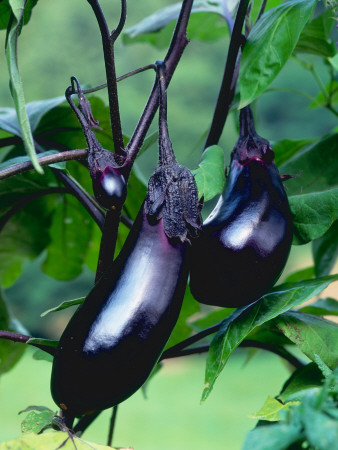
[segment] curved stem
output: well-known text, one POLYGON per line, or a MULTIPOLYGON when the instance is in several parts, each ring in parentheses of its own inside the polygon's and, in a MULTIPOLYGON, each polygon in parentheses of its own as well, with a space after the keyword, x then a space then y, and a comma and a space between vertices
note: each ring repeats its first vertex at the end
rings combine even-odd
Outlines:
POLYGON ((220 138, 228 115, 233 98, 237 75, 234 79, 234 74, 236 70, 236 63, 239 51, 243 41, 242 30, 249 2, 249 0, 240 0, 233 29, 231 36, 227 58, 223 78, 218 96, 214 113, 208 136, 204 148, 205 149, 212 145, 218 144, 220 138))
MULTIPOLYGON (((186 31, 191 11, 193 0, 184 0, 181 9, 180 13, 166 57, 164 59, 166 66, 166 85, 168 86, 184 50, 188 42, 186 31)), ((136 157, 142 145, 158 107, 159 103, 158 83, 157 80, 154 84, 146 105, 132 135, 127 147, 127 157, 126 164, 131 168, 132 164, 136 157)))
MULTIPOLYGON (((110 114, 110 118, 114 148, 115 151, 118 155, 125 156, 124 146, 120 114, 117 87, 117 80, 115 67, 114 46, 114 34, 111 36, 102 10, 98 1, 99 0, 87 0, 92 8, 97 20, 101 34, 106 73, 108 92, 110 114)), ((121 17, 120 22, 123 21, 121 17)))
POLYGON ((127 4, 126 0, 121 0, 121 10, 120 19, 118 25, 115 30, 111 33, 110 38, 114 43, 120 34, 125 24, 127 13, 127 4))
MULTIPOLYGON (((50 165, 50 164, 72 160, 82 159, 86 158, 88 153, 88 149, 78 149, 74 150, 70 150, 54 154, 39 157, 39 164, 42 166, 50 165)), ((31 161, 25 161, 25 162, 14 164, 7 168, 0 171, 0 181, 11 176, 22 173, 26 171, 34 169, 34 167, 31 161)))

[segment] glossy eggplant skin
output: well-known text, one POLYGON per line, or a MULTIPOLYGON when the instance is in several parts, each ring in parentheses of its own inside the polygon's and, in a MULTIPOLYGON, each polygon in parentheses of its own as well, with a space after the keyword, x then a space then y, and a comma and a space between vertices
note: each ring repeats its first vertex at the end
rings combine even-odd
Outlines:
POLYGON ((125 200, 127 191, 126 186, 126 182, 124 177, 120 171, 116 168, 111 166, 106 166, 102 172, 102 174, 100 171, 98 176, 96 173, 96 179, 94 176, 92 181, 94 194, 96 199, 100 205, 107 209, 114 209, 120 205, 122 205, 125 200))
POLYGON ((60 340, 53 363, 51 383, 51 390, 54 401, 69 414, 80 415, 110 407, 122 402, 143 385, 159 358, 179 315, 188 275, 187 242, 170 243, 164 231, 162 219, 154 225, 150 224, 142 208, 120 254, 106 274, 100 279, 71 319, 60 340))
POLYGON ((292 220, 287 197, 279 172, 273 161, 273 153, 267 142, 251 131, 246 129, 234 150, 225 189, 216 206, 204 223, 201 235, 193 244, 192 264, 190 276, 190 288, 195 299, 202 303, 224 307, 240 307, 256 301, 270 289, 280 276, 288 257, 292 240, 292 220))

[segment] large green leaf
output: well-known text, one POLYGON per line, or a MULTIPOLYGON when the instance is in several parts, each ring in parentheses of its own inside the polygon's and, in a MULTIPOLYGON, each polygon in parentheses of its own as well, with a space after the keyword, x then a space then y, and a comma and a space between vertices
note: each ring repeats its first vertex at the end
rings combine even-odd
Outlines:
POLYGON ((324 235, 338 218, 338 188, 334 188, 323 192, 317 192, 301 195, 294 195, 289 198, 289 201, 293 217, 294 232, 293 243, 298 245, 307 243, 324 235))
POLYGON ((49 228, 54 210, 55 203, 60 195, 59 193, 41 196, 43 192, 52 192, 54 188, 58 186, 54 176, 49 169, 45 170, 45 175, 41 176, 32 171, 3 180, 0 184, 0 223, 1 228, 0 251, 0 279, 2 286, 9 287, 21 273, 22 265, 26 258, 32 259, 38 256, 46 247, 50 241, 49 228))
POLYGON ((308 23, 302 32, 295 49, 295 53, 307 53, 327 57, 331 57, 335 55, 335 46, 333 42, 330 38, 331 32, 334 25, 335 24, 332 12, 329 10, 326 11, 308 23))
POLYGON ((327 366, 332 369, 338 366, 338 342, 337 338, 338 332, 338 324, 324 319, 320 317, 294 311, 289 311, 275 318, 273 322, 285 335, 289 339, 297 345, 303 353, 315 362, 315 355, 318 355, 327 366))
MULTIPOLYGON (((278 168, 279 167, 293 157, 299 152, 303 150, 304 148, 309 146, 313 141, 312 139, 294 140, 285 139, 280 141, 271 142, 275 155, 275 162, 278 168)), ((281 171, 283 173, 285 173, 282 166, 281 171)))
POLYGON ((310 299, 321 292, 332 282, 338 280, 338 275, 314 279, 302 281, 304 282, 290 283, 278 286, 253 305, 249 307, 244 307, 235 311, 230 317, 225 320, 212 341, 208 355, 205 378, 205 383, 202 400, 206 399, 212 390, 216 380, 232 353, 245 338, 252 331, 257 327, 285 312, 294 306, 296 306, 310 299))
MULTIPOLYGON (((20 343, 16 343, 9 340, 0 339, 0 375, 10 370, 18 361, 21 357, 26 348, 26 346, 20 343)), ((22 334, 27 334, 27 330, 25 330, 21 324, 12 316, 8 309, 7 304, 2 291, 0 291, 0 330, 14 332, 22 334)))
POLYGON ((256 22, 249 35, 242 54, 239 81, 239 87, 241 99, 239 108, 242 108, 250 103, 263 93, 275 78, 290 57, 296 45, 302 30, 311 16, 317 0, 291 0, 276 7, 268 11, 256 22))
POLYGON ((50 229, 50 242, 47 248, 47 256, 42 266, 43 271, 48 275, 59 280, 69 280, 74 278, 81 274, 83 267, 89 242, 91 238, 93 223, 84 207, 72 196, 68 195, 61 199, 56 207, 55 211, 50 229))
MULTIPOLYGON (((179 15, 182 3, 180 2, 166 7, 157 11, 140 22, 133 26, 123 31, 122 38, 125 44, 140 42, 147 42, 160 48, 166 47, 170 41, 175 23, 179 15)), ((223 15, 222 1, 218 0, 211 1, 205 0, 195 0, 192 9, 192 13, 189 20, 188 31, 189 38, 195 38, 203 40, 214 40, 223 37, 227 31, 227 27, 223 15)))
POLYGON ((32 133, 26 109, 23 86, 19 69, 18 62, 17 46, 18 38, 24 15, 25 0, 10 0, 13 15, 7 30, 6 49, 7 64, 8 66, 10 77, 10 86, 21 131, 21 136, 23 140, 27 154, 29 155, 36 170, 42 175, 43 171, 37 160, 32 133))
POLYGON ((315 270, 316 276, 324 276, 329 274, 334 266, 337 260, 338 254, 338 221, 335 221, 330 228, 321 238, 314 240, 312 246, 313 254, 315 265, 315 270))
POLYGON ((210 200, 218 194, 221 194, 224 188, 225 184, 224 161, 224 153, 222 148, 216 145, 214 145, 205 150, 202 155, 201 162, 199 165, 198 169, 192 170, 198 188, 199 196, 200 197, 204 196, 204 200, 206 201, 210 200))
POLYGON ((315 142, 304 148, 293 157, 289 159, 279 167, 280 172, 284 174, 295 174, 300 173, 300 176, 292 179, 287 182, 288 195, 303 194, 325 190, 337 186, 338 182, 337 174, 338 170, 338 160, 337 156, 338 150, 338 133, 334 133, 324 137, 320 142, 315 142))

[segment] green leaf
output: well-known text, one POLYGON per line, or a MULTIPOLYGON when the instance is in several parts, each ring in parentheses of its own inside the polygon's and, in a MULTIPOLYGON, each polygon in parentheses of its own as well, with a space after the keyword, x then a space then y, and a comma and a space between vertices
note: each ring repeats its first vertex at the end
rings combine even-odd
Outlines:
POLYGON ((44 429, 51 426, 53 418, 56 416, 56 412, 53 411, 48 408, 44 407, 37 407, 33 406, 19 412, 19 414, 30 411, 29 412, 26 417, 21 424, 21 430, 23 434, 28 433, 33 433, 38 434, 44 429), (36 408, 40 408, 37 411, 36 408))
POLYGON ((77 450, 115 450, 110 447, 87 441, 85 441, 73 435, 73 443, 66 432, 50 432, 37 435, 32 433, 28 433, 21 437, 10 441, 4 442, 0 444, 0 450, 47 450, 56 449, 62 446, 63 450, 70 450, 75 449, 74 444, 77 450), (67 441, 66 445, 63 444, 67 441))
POLYGON ((287 276, 283 282, 288 283, 300 281, 306 279, 315 278, 314 267, 307 267, 309 268, 301 269, 287 276))
POLYGON ((58 341, 54 340, 45 339, 41 338, 30 338, 27 342, 27 344, 32 345, 40 345, 47 346, 51 347, 56 348, 58 344, 58 341))
MULTIPOLYGON (((26 346, 20 343, 13 342, 9 340, 0 339, 0 375, 10 370, 19 360, 23 354, 26 348, 26 346)), ((7 303, 5 299, 4 293, 0 290, 0 330, 14 332, 22 334, 26 334, 28 333, 18 321, 13 317, 8 309, 7 303)))
POLYGON ((290 207, 293 217, 294 234, 293 241, 294 244, 299 245, 304 244, 312 240, 317 239, 324 235, 338 218, 338 187, 327 191, 311 193, 302 195, 294 195, 289 198, 290 207))
POLYGON ((43 271, 48 275, 59 280, 69 280, 74 278, 81 274, 87 251, 89 240, 90 242, 93 223, 90 219, 87 212, 81 204, 72 196, 68 195, 56 206, 52 224, 49 231, 51 240, 47 248, 47 256, 42 265, 43 271))
POLYGON ((278 286, 253 305, 237 309, 230 317, 225 320, 211 343, 207 359, 204 390, 202 397, 202 401, 206 400, 212 389, 218 376, 221 372, 232 353, 245 338, 252 331, 257 327, 285 312, 292 307, 300 304, 310 299, 321 292, 332 282, 338 280, 338 275, 325 277, 317 279, 306 280, 296 283, 289 283, 278 286))
POLYGON ((213 311, 194 321, 191 324, 194 330, 198 332, 215 325, 219 323, 232 314, 236 309, 234 308, 224 308, 214 311, 213 311))
POLYGON ((22 82, 18 64, 17 45, 19 33, 21 27, 24 14, 25 0, 12 0, 11 5, 13 13, 12 20, 8 29, 7 28, 6 51, 7 63, 10 75, 10 86, 21 131, 21 136, 23 140, 26 151, 38 173, 42 174, 43 171, 37 160, 32 133, 26 109, 22 82))
POLYGON ((337 339, 338 329, 338 324, 313 315, 293 311, 289 311, 281 315, 277 318, 273 322, 279 330, 283 332, 285 336, 297 345, 303 353, 315 362, 315 355, 318 355, 329 368, 333 369, 338 366, 338 343, 337 339))
POLYGON ((291 401, 296 400, 301 400, 303 397, 305 392, 309 389, 321 386, 323 383, 323 375, 315 363, 311 362, 305 366, 298 369, 294 372, 286 382, 278 398, 283 402, 291 401))
POLYGON ((42 177, 34 172, 29 172, 3 180, 0 184, 0 218, 1 222, 0 257, 0 281, 3 287, 9 287, 21 273, 23 262, 28 258, 32 259, 38 256, 46 247, 50 241, 49 228, 54 212, 55 203, 61 194, 40 196, 44 192, 48 192, 58 185, 53 174, 48 168, 42 177))
MULTIPOLYGON (((7 29, 12 11, 12 9, 16 9, 18 1, 8 0, 2 0, 0 3, 0 29, 7 29)), ((24 11, 22 24, 25 25, 29 22, 32 13, 32 9, 36 4, 38 0, 27 0, 25 5, 25 9, 24 11)))
POLYGON ((285 450, 287 449, 302 436, 301 426, 292 424, 278 423, 279 424, 267 425, 258 427, 248 433, 245 440, 242 450, 285 450))
POLYGON ((284 410, 288 410, 290 406, 299 403, 297 402, 289 402, 285 404, 282 403, 276 399, 268 396, 267 400, 259 411, 253 414, 250 414, 249 417, 253 419, 273 422, 278 421, 281 419, 280 415, 280 411, 284 410))
POLYGON ((79 298, 62 302, 62 303, 55 307, 45 311, 39 316, 42 317, 43 317, 52 312, 57 312, 68 308, 77 305, 82 304, 85 298, 86 297, 83 297, 79 298))
POLYGON ((208 148, 203 152, 201 162, 198 169, 192 170, 197 185, 200 199, 204 194, 204 200, 206 201, 210 200, 218 194, 222 193, 225 185, 224 162, 224 153, 222 148, 216 145, 215 145, 208 148))
MULTIPOLYGON (((279 167, 297 154, 305 148, 312 144, 314 140, 312 139, 295 140, 283 139, 285 140, 271 142, 275 155, 275 162, 278 168, 279 167)), ((281 169, 284 174, 283 167, 282 169, 281 169)))
POLYGON ((312 249, 315 265, 315 270, 316 276, 324 276, 329 274, 334 266, 337 260, 338 254, 338 221, 335 221, 327 232, 320 238, 313 241, 312 249))
POLYGON ((275 78, 290 57, 296 45, 302 30, 312 15, 317 0, 291 0, 280 5, 273 9, 267 11, 253 27, 245 44, 242 55, 239 79, 239 88, 241 97, 240 108, 242 108, 250 103, 263 93, 275 78))
MULTIPOLYGON (((182 3, 180 2, 166 7, 159 10, 144 19, 135 25, 123 31, 122 36, 123 42, 126 44, 141 42, 147 42, 159 48, 163 48, 167 46, 170 41, 175 23, 179 15, 182 3)), ((189 20, 188 29, 188 35, 190 39, 213 40, 224 37, 227 32, 227 27, 224 18, 222 5, 220 0, 216 0, 211 2, 207 0, 195 0, 192 9, 192 13, 189 20)))
POLYGON ((338 301, 332 298, 323 298, 325 299, 320 299, 315 302, 311 304, 298 309, 299 312, 302 312, 314 315, 328 315, 337 316, 338 314, 338 301))
POLYGON ((33 359, 36 360, 40 361, 43 360, 48 362, 53 363, 54 357, 50 354, 42 350, 38 349, 33 354, 33 359))
POLYGON ((287 183, 288 195, 312 193, 312 192, 321 191, 338 186, 338 180, 337 176, 338 168, 338 160, 337 156, 338 150, 338 133, 334 133, 324 137, 320 142, 316 141, 303 149, 286 162, 280 165, 279 169, 280 173, 289 174, 295 174, 300 173, 299 177, 290 179, 287 183))
POLYGON ((328 10, 323 13, 308 23, 302 32, 295 49, 295 53, 305 53, 317 55, 325 57, 331 57, 335 55, 335 46, 330 37, 331 32, 334 25, 334 21, 331 11, 328 10))
POLYGON ((328 58, 328 60, 332 66, 337 72, 338 70, 338 52, 334 57, 330 58, 328 58))

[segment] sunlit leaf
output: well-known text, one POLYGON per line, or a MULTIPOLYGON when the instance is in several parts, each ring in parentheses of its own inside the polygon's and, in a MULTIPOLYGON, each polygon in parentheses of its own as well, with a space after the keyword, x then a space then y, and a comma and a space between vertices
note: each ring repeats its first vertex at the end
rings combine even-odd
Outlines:
POLYGON ((204 151, 198 169, 192 170, 197 185, 200 199, 204 194, 204 199, 206 202, 222 192, 225 184, 224 163, 224 153, 222 148, 216 145, 208 148, 204 151))
POLYGON ((285 404, 272 397, 268 396, 267 400, 259 411, 253 414, 248 415, 250 418, 258 420, 263 420, 272 422, 280 420, 280 412, 288 410, 289 406, 299 402, 289 402, 285 404))
POLYGON ((317 0, 291 0, 280 5, 266 12, 256 23, 252 29, 247 40, 242 54, 239 81, 239 87, 241 98, 239 109, 249 104, 264 92, 274 79, 283 67, 291 55, 296 45, 302 30, 311 16, 317 0))

